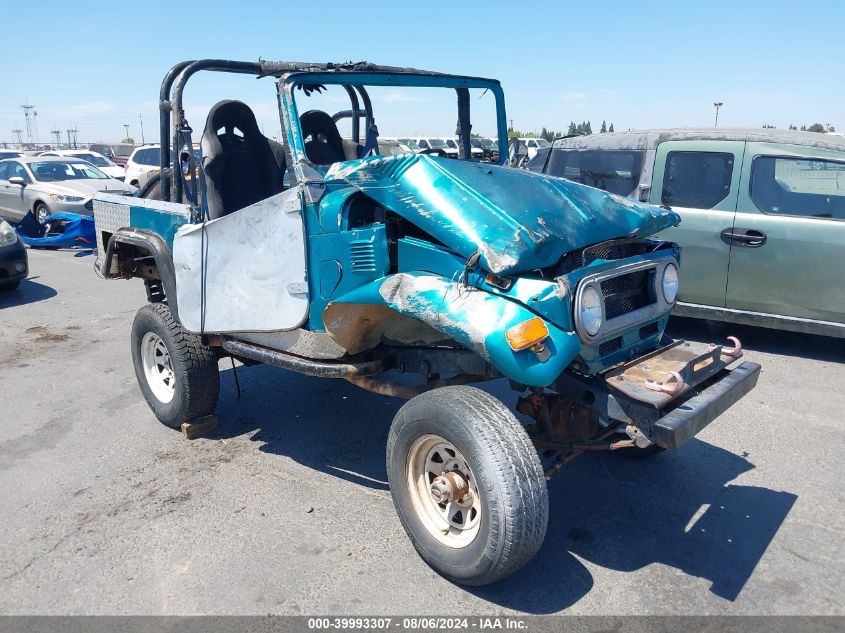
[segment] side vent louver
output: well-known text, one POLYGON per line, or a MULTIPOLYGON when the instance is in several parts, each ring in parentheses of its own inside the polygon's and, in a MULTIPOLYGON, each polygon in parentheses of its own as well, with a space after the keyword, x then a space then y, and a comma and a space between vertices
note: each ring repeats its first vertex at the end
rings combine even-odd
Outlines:
POLYGON ((376 272, 376 260, 373 240, 354 240, 350 242, 350 255, 352 272, 376 272))

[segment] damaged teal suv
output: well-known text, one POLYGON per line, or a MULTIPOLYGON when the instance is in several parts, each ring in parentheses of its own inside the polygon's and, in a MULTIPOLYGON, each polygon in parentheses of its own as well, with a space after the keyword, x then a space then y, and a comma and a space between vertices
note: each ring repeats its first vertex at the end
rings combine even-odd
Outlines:
POLYGON ((548 518, 547 480, 580 452, 600 450, 644 455, 681 446, 755 386, 760 366, 743 361, 740 342, 708 346, 666 339, 663 331, 677 296, 681 255, 676 244, 649 237, 680 222, 676 213, 553 177, 472 160, 471 141, 474 117, 495 126, 501 160, 507 155, 504 96, 498 81, 362 63, 336 64, 202 60, 178 64, 166 76, 161 89, 161 178, 156 199, 99 194, 95 203, 99 271, 105 278, 143 278, 149 303, 138 311, 131 332, 132 357, 142 393, 158 420, 174 428, 213 414, 219 394, 218 361, 224 357, 269 364, 317 377, 344 380, 375 393, 409 399, 395 416, 387 441, 387 472, 398 517, 424 561, 455 582, 476 585, 494 582, 529 562, 543 542, 548 518), (239 101, 225 100, 212 107, 201 136, 202 161, 177 149, 194 145, 181 97, 187 80, 199 71, 231 72, 275 78, 283 143, 264 137, 250 108, 239 101), (376 119, 380 103, 412 107, 414 90, 445 95, 456 116, 461 161, 421 154, 381 156, 376 119), (508 378, 524 423, 504 403, 470 384, 508 378), (346 104, 334 114, 313 106, 333 90, 346 104), (396 380, 397 373, 413 374, 418 380, 396 380))

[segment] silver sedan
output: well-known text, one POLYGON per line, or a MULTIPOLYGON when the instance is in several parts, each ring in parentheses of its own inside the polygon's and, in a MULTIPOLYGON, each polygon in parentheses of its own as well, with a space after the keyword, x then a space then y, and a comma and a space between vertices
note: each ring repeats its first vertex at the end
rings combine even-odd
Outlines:
POLYGON ((27 212, 32 211, 38 221, 43 223, 47 216, 56 212, 69 212, 84 215, 93 215, 93 195, 101 191, 116 193, 133 193, 138 190, 132 186, 111 178, 94 166, 84 161, 70 157, 44 157, 36 156, 0 160, 0 216, 13 221, 19 221, 27 212))

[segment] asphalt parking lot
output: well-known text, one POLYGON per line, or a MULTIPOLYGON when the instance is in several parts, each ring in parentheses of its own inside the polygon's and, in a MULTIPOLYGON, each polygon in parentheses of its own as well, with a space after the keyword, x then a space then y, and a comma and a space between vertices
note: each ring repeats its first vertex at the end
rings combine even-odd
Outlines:
MULTIPOLYGON (((843 468, 845 392, 845 341, 673 319, 670 333, 694 340, 717 340, 736 333, 763 370, 757 389, 680 451, 637 462, 606 454, 582 455, 550 482, 551 512, 547 540, 535 561, 495 586, 468 590, 444 580, 423 564, 399 525, 386 484, 383 442, 400 401, 366 393, 344 382, 312 378, 268 367, 238 368, 242 394, 238 400, 229 362, 223 362, 218 434, 189 442, 156 421, 139 392, 130 359, 129 328, 145 296, 140 281, 101 281, 93 271, 93 256, 67 251, 30 251, 31 279, 0 299, 0 502, 4 519, 0 539, 0 612, 8 614, 438 614, 455 616, 496 612, 606 614, 842 614, 845 577, 843 468)), ((511 405, 515 397, 504 383, 488 387, 511 405)))

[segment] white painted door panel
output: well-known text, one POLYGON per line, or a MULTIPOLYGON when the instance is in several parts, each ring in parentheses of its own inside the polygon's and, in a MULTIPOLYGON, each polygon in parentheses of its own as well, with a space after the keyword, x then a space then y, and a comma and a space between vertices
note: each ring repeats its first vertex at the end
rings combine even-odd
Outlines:
POLYGON ((179 317, 184 327, 193 332, 275 331, 296 329, 305 321, 308 313, 307 274, 301 199, 298 188, 294 188, 225 216, 205 223, 182 226, 176 234, 173 251, 179 317), (202 290, 205 285, 203 320, 202 290), (205 252, 205 274, 202 264, 205 252))

